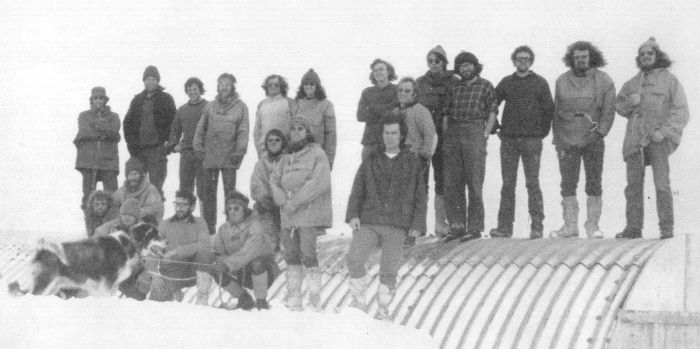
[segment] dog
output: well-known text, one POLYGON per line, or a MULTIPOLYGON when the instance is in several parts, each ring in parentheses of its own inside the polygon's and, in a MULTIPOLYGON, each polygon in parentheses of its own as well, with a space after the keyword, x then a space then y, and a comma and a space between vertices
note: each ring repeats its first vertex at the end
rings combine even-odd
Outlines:
POLYGON ((25 290, 21 289, 17 280, 8 286, 10 293, 17 296, 28 293, 35 295, 56 295, 63 298, 69 298, 77 294, 92 296, 112 296, 120 283, 130 277, 134 271, 141 268, 141 258, 149 256, 160 256, 166 248, 166 243, 160 236, 156 227, 147 223, 138 223, 127 232, 117 231, 105 236, 97 236, 73 242, 51 243, 40 241, 30 266, 32 270, 30 284, 25 290))

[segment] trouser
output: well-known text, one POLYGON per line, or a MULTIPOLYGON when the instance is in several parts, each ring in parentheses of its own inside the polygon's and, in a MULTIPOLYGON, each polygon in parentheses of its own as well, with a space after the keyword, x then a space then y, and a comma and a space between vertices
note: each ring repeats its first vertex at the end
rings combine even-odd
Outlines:
POLYGON ((163 301, 172 300, 173 292, 186 287, 193 287, 196 283, 196 271, 200 271, 209 272, 215 259, 214 255, 212 250, 202 248, 193 256, 178 259, 168 260, 162 260, 158 262, 158 273, 162 275, 164 280, 165 285, 164 290, 151 289, 150 300, 163 301), (186 263, 197 263, 195 264, 184 264, 186 263))
POLYGON ((531 219, 531 230, 542 232, 544 215, 543 208, 543 198, 539 183, 539 174, 542 148, 543 144, 541 138, 510 138, 502 137, 500 151, 501 161, 502 185, 499 211, 498 216, 498 230, 512 236, 515 211, 515 192, 519 162, 522 159, 528 196, 528 208, 531 219))
POLYGON ((584 167, 586 180, 585 191, 588 196, 602 196, 602 176, 605 144, 603 139, 597 141, 581 147, 572 147, 557 149, 559 162, 559 166, 561 177, 561 197, 575 196, 579 179, 581 163, 582 158, 584 167))
POLYGON ((102 181, 104 190, 113 194, 118 188, 117 171, 84 169, 79 169, 82 176, 82 185, 83 195, 81 203, 81 208, 85 210, 88 198, 92 192, 96 190, 97 182, 102 181))
POLYGON ((269 236, 275 247, 275 252, 280 251, 281 218, 280 215, 280 209, 277 207, 268 210, 266 209, 260 209, 256 202, 256 210, 260 219, 261 226, 264 230, 267 235, 269 236))
POLYGON ((308 268, 319 266, 318 262, 316 244, 317 236, 322 233, 321 229, 317 227, 302 227, 293 229, 283 228, 281 239, 284 251, 285 260, 288 265, 302 265, 308 268))
MULTIPOLYGON (((437 146, 435 152, 432 157, 433 175, 434 180, 435 184, 435 195, 444 195, 444 161, 443 148, 443 137, 441 133, 439 133, 437 146)), ((442 127, 441 125, 438 127, 442 127)))
POLYGON ((643 226, 644 210, 644 189, 645 163, 651 165, 656 193, 657 214, 659 218, 659 230, 666 233, 673 233, 674 222, 673 203, 673 196, 670 184, 670 175, 669 156, 678 146, 667 138, 661 142, 652 142, 641 150, 629 156, 626 161, 627 185, 625 189, 627 230, 641 231, 643 226))
POLYGON ((179 188, 181 190, 186 190, 194 193, 196 182, 196 195, 201 199, 204 192, 203 185, 204 187, 204 182, 203 178, 205 174, 202 164, 202 160, 196 158, 194 150, 189 149, 181 151, 179 167, 179 179, 180 183, 179 188))
POLYGON ((221 276, 212 274, 214 280, 234 297, 238 297, 245 292, 244 288, 253 289, 253 284, 252 279, 253 275, 259 275, 267 271, 268 283, 267 281, 268 289, 280 273, 279 268, 276 263, 273 256, 259 256, 251 261, 242 268, 238 270, 225 273, 221 276))
POLYGON ((446 210, 448 221, 452 227, 464 227, 466 222, 467 231, 475 231, 482 232, 484 228, 484 207, 482 191, 485 173, 486 149, 486 139, 484 135, 485 123, 480 121, 476 122, 454 124, 450 125, 445 133, 444 154, 444 183, 446 210), (468 208, 465 193, 465 185, 468 190, 468 208))
POLYGON ((161 145, 145 148, 140 148, 136 156, 144 165, 144 171, 148 174, 150 183, 156 187, 164 201, 163 187, 167 174, 167 151, 165 145, 161 143, 161 145))
POLYGON ((222 180, 224 188, 225 201, 235 189, 236 183, 236 169, 232 168, 213 169, 205 168, 202 188, 203 190, 203 194, 200 198, 202 216, 206 222, 210 233, 212 235, 216 232, 217 216, 217 197, 219 172, 221 172, 222 180))
POLYGON ((370 255, 377 247, 381 248, 381 253, 379 274, 381 283, 393 288, 395 287, 397 273, 401 263, 401 256, 403 249, 403 245, 407 232, 403 229, 391 226, 367 224, 361 224, 360 229, 354 231, 347 258, 347 265, 351 278, 363 278, 366 274, 366 263, 370 255))

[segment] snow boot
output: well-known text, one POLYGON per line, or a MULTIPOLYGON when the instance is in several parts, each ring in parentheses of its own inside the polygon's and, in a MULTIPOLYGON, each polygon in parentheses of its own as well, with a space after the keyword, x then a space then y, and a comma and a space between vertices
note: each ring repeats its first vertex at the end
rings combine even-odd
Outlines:
POLYGON ((559 230, 551 231, 550 233, 550 237, 555 238, 559 237, 564 238, 578 237, 578 215, 579 211, 578 202, 575 196, 568 196, 562 198, 563 215, 564 220, 564 224, 559 230))
POLYGON ((307 280, 309 299, 309 306, 314 310, 318 312, 323 310, 322 306, 320 292, 321 294, 321 282, 322 272, 319 266, 306 269, 307 280))
POLYGON ((391 321, 391 319, 388 308, 393 298, 393 289, 386 285, 380 282, 377 292, 377 301, 378 307, 377 312, 375 316, 376 319, 381 320, 391 321))
POLYGON ((604 235, 602 231, 601 232, 598 225, 602 210, 602 196, 588 196, 587 201, 587 220, 584 225, 586 230, 587 236, 590 239, 600 239, 604 238, 604 235))
POLYGON ((435 219, 435 235, 440 238, 445 237, 449 230, 449 225, 447 224, 447 220, 445 204, 444 196, 436 194, 434 199, 435 219))
POLYGON ((634 239, 641 238, 642 236, 641 231, 633 229, 626 227, 623 231, 615 235, 616 240, 617 239, 634 239))
POLYGON ((287 294, 285 304, 288 309, 294 311, 302 311, 303 309, 302 301, 301 290, 303 275, 303 270, 301 265, 288 265, 286 270, 287 286, 287 294))
POLYGON ((250 295, 247 291, 244 291, 238 298, 236 307, 232 310, 241 310, 250 311, 256 304, 252 297, 250 295))
POLYGON ((362 311, 366 311, 366 293, 369 282, 367 274, 360 278, 349 278, 349 284, 351 299, 349 306, 356 308, 362 311))
POLYGON ((466 228, 460 225, 455 225, 450 227, 448 232, 444 237, 443 241, 445 242, 449 242, 455 240, 460 239, 467 235, 466 228))
POLYGON ((196 305, 208 305, 209 295, 212 283, 212 278, 209 273, 201 271, 196 271, 196 282, 197 292, 196 305))
POLYGON ((266 270, 263 273, 255 275, 254 273, 252 276, 252 281, 253 293, 255 297, 258 310, 260 310, 262 305, 264 305, 264 309, 269 309, 269 307, 266 300, 268 292, 268 274, 266 270))
POLYGON ((270 310, 269 305, 266 299, 257 299, 256 302, 256 307, 259 311, 264 310, 270 310))

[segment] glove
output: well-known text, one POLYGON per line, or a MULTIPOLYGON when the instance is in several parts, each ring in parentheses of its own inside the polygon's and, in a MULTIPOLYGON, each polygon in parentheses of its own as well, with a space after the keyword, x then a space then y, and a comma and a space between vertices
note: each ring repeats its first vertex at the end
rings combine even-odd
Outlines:
POLYGON ((228 268, 224 262, 223 263, 223 258, 219 257, 214 263, 212 267, 212 271, 217 275, 221 275, 227 272, 228 272, 228 268))
POLYGON ((239 168, 242 162, 242 157, 238 156, 232 156, 231 160, 232 164, 235 168, 239 168))

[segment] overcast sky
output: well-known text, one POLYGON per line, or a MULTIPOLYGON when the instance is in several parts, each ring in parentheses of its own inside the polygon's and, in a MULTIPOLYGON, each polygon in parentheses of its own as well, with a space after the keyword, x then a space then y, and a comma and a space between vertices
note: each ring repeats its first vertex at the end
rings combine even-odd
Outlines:
MULTIPOLYGON (((347 231, 343 221, 350 183, 359 163, 362 126, 354 117, 361 90, 368 86, 369 63, 379 56, 395 64, 399 76, 420 76, 426 71, 425 54, 438 43, 446 49, 450 65, 461 49, 474 52, 485 66, 482 76, 495 84, 514 70, 508 56, 517 45, 529 44, 537 54, 533 69, 552 84, 566 69, 561 60, 567 45, 578 40, 590 40, 602 50, 609 64, 603 68, 613 79, 618 90, 636 71, 634 59, 638 46, 652 34, 675 62, 671 69, 684 86, 690 105, 691 119, 680 148, 672 157, 672 186, 676 192, 677 230, 690 230, 699 223, 695 202, 700 196, 697 155, 699 127, 695 118, 700 81, 697 75, 697 14, 700 6, 691 1, 458 1, 350 1, 338 4, 328 1, 232 1, 210 2, 180 1, 126 1, 114 2, 76 1, 52 2, 32 1, 1 4, 0 66, 4 83, 0 84, 0 147, 4 154, 0 170, 0 229, 77 231, 83 228, 80 210, 81 176, 74 170, 75 152, 72 140, 77 130, 77 115, 88 108, 89 88, 99 85, 106 87, 111 107, 122 119, 134 94, 143 90, 142 73, 147 64, 159 67, 162 84, 180 106, 187 101, 182 84, 191 75, 204 80, 207 100, 215 96, 215 77, 224 72, 234 73, 239 82, 237 88, 253 115, 257 104, 264 96, 260 85, 267 74, 279 73, 289 79, 293 95, 304 72, 312 66, 319 74, 338 117, 339 147, 333 174, 334 226, 347 231)), ((624 227, 624 164, 621 159, 621 147, 626 121, 619 116, 607 140, 604 186, 605 207, 601 225, 610 236, 624 227)), ((545 198, 545 229, 551 230, 561 223, 558 170, 550 135, 545 141, 541 176, 545 198)), ((497 139, 490 139, 485 188, 487 231, 495 224, 501 182, 497 139)), ((165 191, 170 199, 178 185, 177 171, 178 155, 170 155, 165 191)), ((239 189, 248 193, 249 177, 255 161, 251 145, 239 175, 239 189)), ((523 188, 518 189, 516 227, 527 228, 526 202, 523 188)), ((645 234, 656 234, 655 204, 648 202, 645 234)), ((121 164, 127 159, 126 146, 120 143, 121 164)), ((649 169, 646 193, 653 195, 649 169)), ((171 199, 166 205, 166 215, 172 213, 171 199)), ((578 195, 584 195, 582 180, 578 195)))

